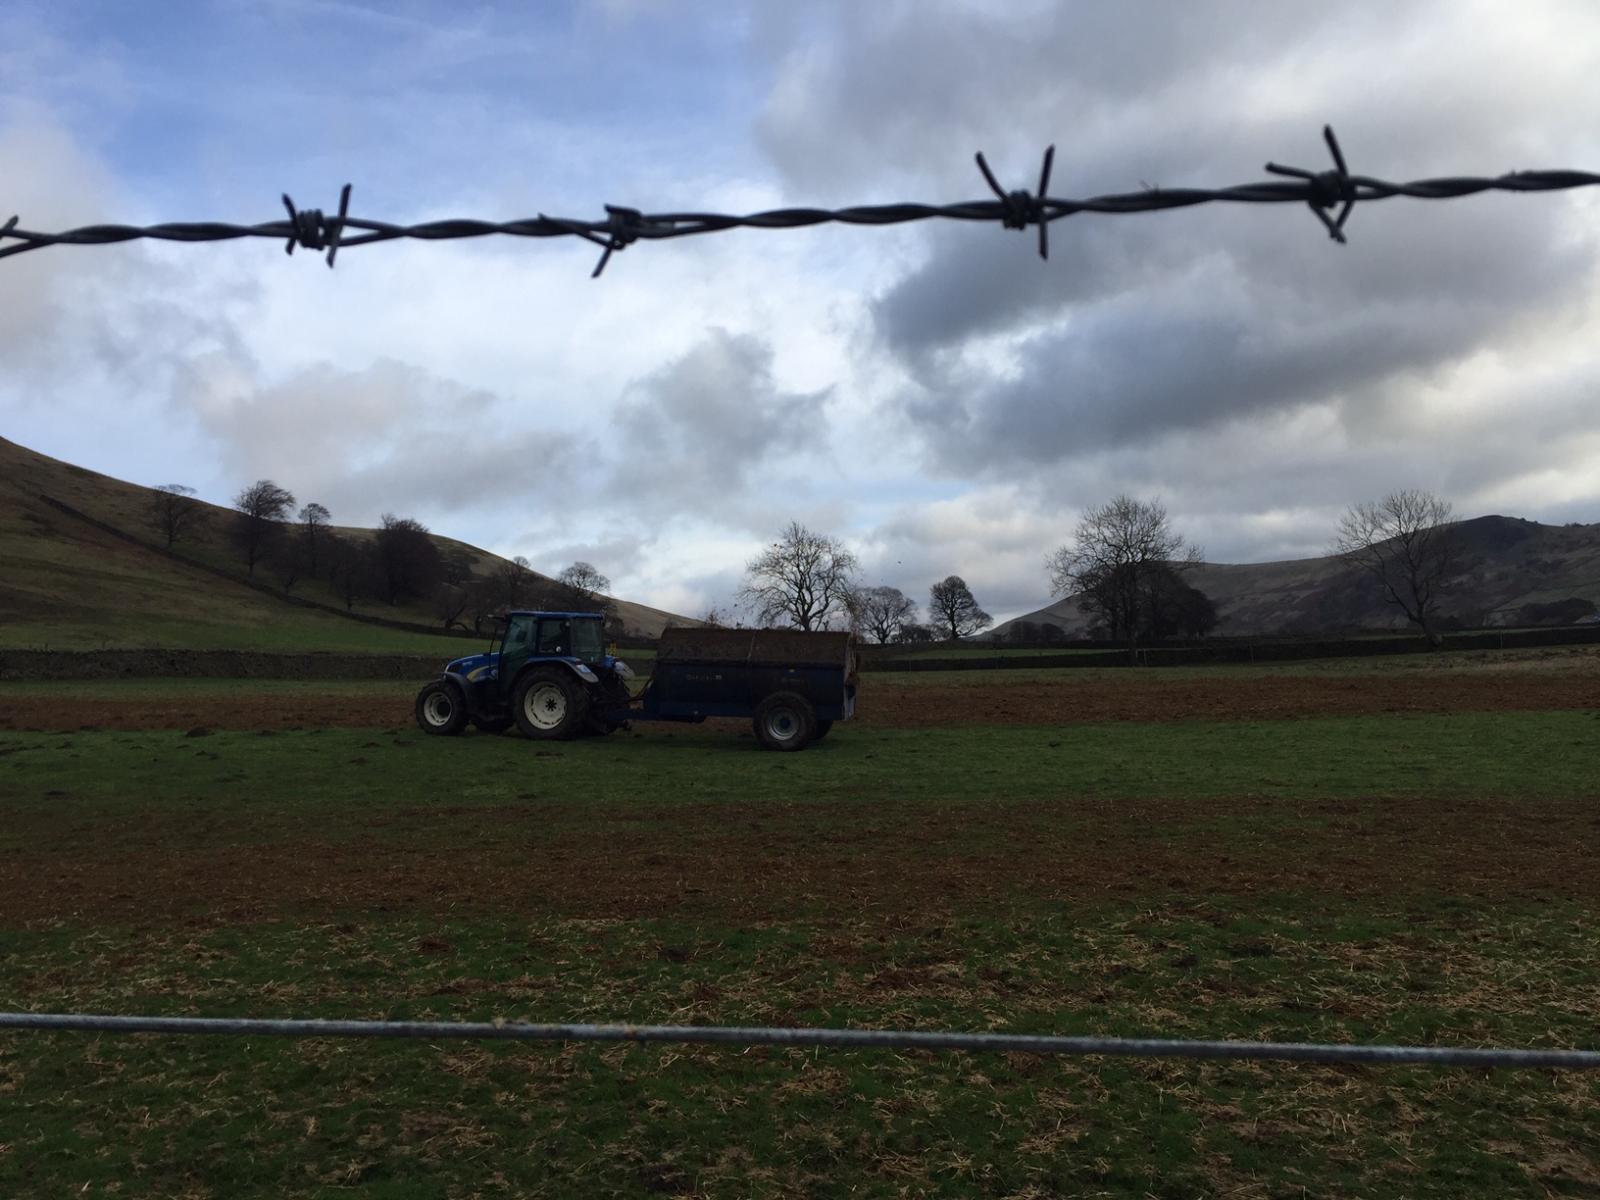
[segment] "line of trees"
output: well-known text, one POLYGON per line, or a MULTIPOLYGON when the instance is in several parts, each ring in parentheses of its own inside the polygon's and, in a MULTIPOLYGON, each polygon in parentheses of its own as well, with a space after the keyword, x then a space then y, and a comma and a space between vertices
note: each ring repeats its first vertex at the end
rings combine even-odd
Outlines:
MULTIPOLYGON (((553 580, 537 574, 522 555, 502 562, 487 576, 474 573, 474 555, 463 546, 441 546, 422 522, 386 512, 370 537, 337 533, 326 505, 312 501, 295 510, 295 495, 268 478, 239 490, 227 534, 251 577, 262 565, 287 592, 304 579, 323 580, 349 609, 366 598, 392 604, 427 602, 442 626, 481 629, 493 614, 513 607, 615 610, 606 596, 611 581, 591 563, 576 560, 553 580)), ((1202 562, 1202 551, 1177 533, 1162 503, 1121 495, 1084 513, 1069 540, 1046 559, 1053 596, 1074 596, 1092 634, 1136 646, 1143 640, 1207 635, 1219 621, 1214 602, 1184 577, 1202 562)), ((917 604, 896 587, 859 583, 859 561, 843 542, 791 521, 777 540, 748 562, 738 605, 758 623, 808 630, 848 628, 881 644, 966 639, 994 624, 962 577, 953 574, 929 586, 927 623, 919 622, 917 604)), ((1424 490, 1405 490, 1350 508, 1340 521, 1331 552, 1372 580, 1382 597, 1436 643, 1439 602, 1457 566, 1458 546, 1450 503, 1424 490)), ((151 490, 146 517, 168 548, 205 530, 210 513, 191 488, 174 482, 151 490)), ((1007 636, 1045 642, 1061 639, 1060 628, 1041 622, 1017 622, 1007 636)), ((703 618, 708 625, 732 625, 735 615, 712 607, 703 618)))
MULTIPOLYGON (((1076 595, 1079 610, 1091 618, 1090 633, 1125 642, 1133 649, 1143 639, 1205 636, 1219 620, 1214 603, 1184 578, 1187 572, 1202 563, 1202 551, 1175 531, 1163 504, 1122 495, 1085 513, 1070 540, 1046 560, 1054 596, 1076 595)), ((1451 504, 1429 491, 1408 489, 1353 506, 1342 516, 1330 553, 1368 578, 1386 603, 1393 604, 1436 645, 1440 601, 1458 568, 1459 543, 1451 504)))
MULTIPOLYGON (((602 608, 611 617, 613 633, 621 633, 612 604, 604 594, 611 582, 591 563, 575 561, 552 580, 534 572, 526 557, 518 556, 481 575, 475 573, 476 556, 464 546, 437 541, 426 526, 416 519, 386 512, 372 534, 337 532, 327 506, 311 501, 297 509, 293 493, 267 478, 241 488, 234 498, 225 535, 252 579, 262 570, 287 593, 306 581, 322 581, 350 611, 360 602, 427 605, 442 627, 482 631, 495 614, 517 607, 575 611, 602 608)), ((185 484, 164 484, 151 491, 145 517, 170 550, 181 540, 193 539, 210 525, 210 511, 185 484)))
MULTIPOLYGON (((928 624, 918 623, 917 604, 897 588, 884 585, 864 586, 858 582, 859 560, 839 539, 814 532, 797 522, 790 522, 776 541, 747 563, 745 579, 737 594, 738 604, 761 626, 783 625, 806 631, 845 627, 880 643, 919 643, 968 637, 992 624, 992 617, 981 608, 964 580, 955 574, 930 586, 928 624)), ((734 618, 713 606, 702 620, 709 625, 729 625, 734 618)))

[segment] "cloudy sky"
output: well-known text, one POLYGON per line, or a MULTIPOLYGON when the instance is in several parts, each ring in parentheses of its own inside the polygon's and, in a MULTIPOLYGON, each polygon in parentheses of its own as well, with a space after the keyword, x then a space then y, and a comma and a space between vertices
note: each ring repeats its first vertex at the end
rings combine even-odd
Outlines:
MULTIPOLYGON (((1599 193, 1577 192, 1358 207, 1340 248, 1302 206, 1219 206, 1140 216, 1075 216, 1052 226, 1050 262, 1037 259, 1034 235, 969 224, 735 232, 632 246, 591 282, 595 249, 578 241, 393 243, 341 252, 336 270, 274 242, 49 249, 0 262, 0 434, 51 455, 141 483, 185 482, 222 504, 244 483, 267 476, 355 525, 392 511, 552 573, 578 557, 598 564, 623 596, 692 615, 730 599, 746 560, 792 518, 849 542, 869 583, 891 583, 924 602, 931 581, 959 572, 997 618, 1047 602, 1045 560, 1084 509, 1121 491, 1165 501, 1180 530, 1219 562, 1321 554, 1343 507, 1399 487, 1432 487, 1468 516, 1492 511, 1550 521, 1600 521, 1599 193)), ((42 231, 101 221, 276 220, 281 192, 327 210, 351 181, 356 215, 406 222, 446 217, 600 216, 607 201, 662 212, 986 197, 971 154, 981 148, 1008 187, 1034 186, 1043 147, 1056 143, 1054 195, 1257 181, 1267 159, 1322 169, 1321 125, 1333 124, 1355 172, 1390 178, 1600 165, 1600 6, 1574 3, 1010 3, 1001 19, 985 3, 679 4, 646 0, 502 6, 290 0, 160 4, 8 0, 0 61, 0 215, 42 231)))

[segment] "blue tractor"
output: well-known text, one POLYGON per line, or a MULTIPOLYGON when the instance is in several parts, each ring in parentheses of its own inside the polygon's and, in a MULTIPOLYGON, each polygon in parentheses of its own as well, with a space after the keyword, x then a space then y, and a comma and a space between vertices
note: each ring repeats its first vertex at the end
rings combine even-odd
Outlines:
POLYGON ((427 733, 441 735, 459 734, 469 721, 484 732, 499 733, 516 724, 527 737, 538 739, 569 739, 585 733, 608 733, 628 718, 608 719, 616 709, 627 710, 629 699, 627 666, 605 653, 602 613, 514 611, 508 614, 503 630, 488 651, 449 662, 440 678, 424 686, 416 697, 415 712, 418 725, 427 733))
POLYGON ((850 634, 762 630, 668 629, 660 638, 655 668, 638 696, 631 695, 632 670, 604 650, 602 613, 517 611, 508 614, 503 634, 487 652, 451 661, 440 677, 421 688, 415 703, 416 721, 427 734, 459 734, 469 722, 485 732, 500 733, 516 724, 524 735, 539 740, 562 740, 610 732, 636 719, 700 723, 708 717, 750 718, 759 743, 771 750, 798 750, 826 735, 835 722, 853 717, 857 684, 857 659, 850 634))

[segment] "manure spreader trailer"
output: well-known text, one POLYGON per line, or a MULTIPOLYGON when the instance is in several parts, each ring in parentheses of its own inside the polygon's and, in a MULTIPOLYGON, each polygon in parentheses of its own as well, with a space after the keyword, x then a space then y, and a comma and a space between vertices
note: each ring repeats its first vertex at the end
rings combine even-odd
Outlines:
POLYGON ((487 732, 503 732, 515 724, 526 737, 560 741, 588 734, 606 734, 633 721, 703 722, 708 717, 750 718, 756 737, 767 750, 798 750, 825 735, 836 721, 848 720, 854 714, 858 664, 851 634, 778 630, 668 629, 661 636, 654 670, 637 696, 628 685, 635 675, 623 661, 605 652, 601 613, 513 611, 488 651, 449 662, 440 677, 421 688, 415 703, 416 722, 428 734, 453 735, 470 723, 487 732))

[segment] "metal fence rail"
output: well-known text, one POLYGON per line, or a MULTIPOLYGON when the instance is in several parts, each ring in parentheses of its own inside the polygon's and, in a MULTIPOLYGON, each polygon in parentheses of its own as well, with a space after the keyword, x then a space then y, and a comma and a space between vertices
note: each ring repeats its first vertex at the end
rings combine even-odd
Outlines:
POLYGON ((862 1029, 606 1024, 270 1019, 127 1016, 69 1013, 0 1012, 0 1029, 138 1034, 258 1036, 300 1038, 364 1038, 704 1044, 734 1046, 1016 1052, 1049 1055, 1306 1062, 1342 1064, 1411 1064, 1448 1067, 1532 1069, 1600 1069, 1600 1050, 1485 1048, 1067 1036, 862 1029))
POLYGON ((1006 229, 1037 227, 1039 254, 1047 259, 1049 223, 1079 213, 1124 214, 1153 212, 1217 202, 1255 204, 1306 203, 1336 242, 1344 243, 1344 226, 1356 204, 1402 196, 1430 201, 1490 192, 1542 192, 1600 185, 1600 174, 1568 169, 1519 171, 1492 177, 1445 177, 1401 183, 1350 173, 1331 127, 1323 135, 1334 162, 1334 169, 1317 172, 1270 163, 1264 169, 1280 179, 1219 188, 1145 188, 1135 192, 1071 199, 1048 195, 1055 146, 1044 153, 1037 192, 1003 189, 980 152, 974 158, 995 198, 940 205, 905 203, 853 206, 840 209, 788 208, 741 215, 697 212, 644 213, 635 208, 607 204, 603 220, 583 220, 545 215, 510 221, 451 219, 404 225, 349 215, 351 185, 344 186, 336 214, 297 208, 288 195, 282 196, 288 218, 248 225, 212 221, 167 223, 147 226, 104 224, 50 233, 19 228, 17 216, 0 225, 0 258, 57 245, 98 245, 147 238, 187 243, 263 237, 285 241, 285 249, 325 250, 330 268, 340 248, 401 239, 442 240, 499 235, 539 238, 578 237, 603 248, 591 277, 600 275, 612 255, 639 240, 661 240, 738 228, 779 229, 834 223, 877 226, 938 218, 1001 224, 1006 229))

